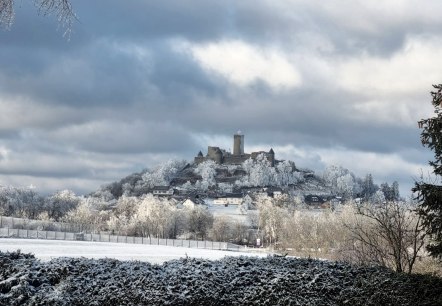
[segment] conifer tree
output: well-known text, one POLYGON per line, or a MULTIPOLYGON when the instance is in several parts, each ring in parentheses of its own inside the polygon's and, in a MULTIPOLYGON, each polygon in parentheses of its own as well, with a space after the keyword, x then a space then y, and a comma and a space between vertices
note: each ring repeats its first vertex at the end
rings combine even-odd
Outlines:
POLYGON ((442 84, 432 86, 436 89, 431 92, 432 98, 432 103, 435 109, 435 116, 430 118, 419 121, 419 126, 422 130, 421 135, 421 141, 423 145, 434 151, 435 160, 428 163, 434 168, 435 179, 430 182, 423 180, 416 182, 412 192, 417 192, 417 199, 419 202, 418 212, 422 216, 423 224, 431 238, 430 242, 427 246, 427 249, 432 256, 437 258, 442 259, 442 185, 441 185, 442 171, 442 84))

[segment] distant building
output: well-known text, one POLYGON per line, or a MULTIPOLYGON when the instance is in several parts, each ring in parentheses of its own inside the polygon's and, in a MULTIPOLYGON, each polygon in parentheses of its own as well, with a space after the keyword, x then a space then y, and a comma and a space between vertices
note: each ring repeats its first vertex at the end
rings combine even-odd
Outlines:
POLYGON ((315 209, 333 209, 339 202, 340 204, 340 198, 331 196, 323 195, 315 195, 309 194, 311 195, 305 195, 304 200, 307 205, 307 207, 315 209))
POLYGON ((225 150, 218 147, 212 146, 208 146, 207 154, 205 157, 201 151, 200 151, 194 159, 194 163, 198 164, 208 160, 212 160, 218 164, 241 164, 249 158, 256 159, 258 155, 262 154, 270 161, 272 168, 275 164, 275 154, 272 148, 267 152, 263 151, 253 152, 249 154, 244 152, 244 136, 239 130, 234 136, 233 153, 228 152, 225 150))
POLYGON ((277 197, 282 196, 283 192, 282 188, 278 187, 269 187, 264 190, 266 191, 268 196, 273 197, 277 197))
POLYGON ((182 206, 187 208, 189 209, 193 209, 197 207, 198 206, 205 205, 204 202, 198 200, 194 198, 187 198, 186 200, 182 202, 182 206))
POLYGON ((174 189, 169 186, 155 186, 152 190, 152 194, 156 196, 170 196, 174 194, 174 189))
POLYGON ((220 196, 213 200, 213 204, 216 205, 222 205, 226 206, 231 205, 240 205, 243 201, 243 195, 240 193, 228 193, 228 194, 221 196, 220 196))

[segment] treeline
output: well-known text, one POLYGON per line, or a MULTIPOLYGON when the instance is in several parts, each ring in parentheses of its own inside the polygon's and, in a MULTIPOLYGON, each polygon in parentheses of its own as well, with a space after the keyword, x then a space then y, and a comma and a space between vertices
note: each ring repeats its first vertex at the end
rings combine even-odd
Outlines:
POLYGON ((357 177, 349 170, 340 166, 332 165, 327 167, 322 176, 325 186, 328 187, 333 195, 339 196, 347 200, 356 198, 360 198, 366 202, 375 202, 398 201, 401 199, 399 192, 399 185, 397 181, 395 181, 390 185, 386 182, 382 183, 380 186, 374 183, 372 175, 368 174, 363 178, 357 177))
POLYGON ((77 197, 72 191, 66 190, 60 191, 45 197, 42 196, 32 189, 28 188, 5 186, 0 186, 0 215, 17 217, 21 218, 53 220, 58 221, 68 212, 76 208, 79 204, 81 200, 81 197, 77 197))

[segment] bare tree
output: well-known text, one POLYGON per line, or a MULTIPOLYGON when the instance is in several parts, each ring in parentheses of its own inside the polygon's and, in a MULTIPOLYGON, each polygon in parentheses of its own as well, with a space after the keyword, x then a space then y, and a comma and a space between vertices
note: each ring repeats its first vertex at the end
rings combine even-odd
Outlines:
POLYGON ((355 218, 344 225, 349 229, 353 247, 352 252, 359 263, 370 263, 377 264, 395 269, 398 272, 404 272, 411 273, 414 265, 424 244, 425 233, 422 226, 422 222, 420 216, 416 214, 411 204, 396 202, 388 202, 388 203, 375 206, 368 204, 358 206, 355 218))
POLYGON ((229 218, 225 216, 220 216, 222 217, 215 217, 214 220, 211 232, 212 239, 216 241, 228 241, 230 234, 230 223, 229 218))
MULTIPOLYGON (((71 30, 73 21, 77 18, 73 10, 70 0, 33 0, 34 4, 37 9, 39 14, 46 16, 55 15, 60 25, 65 29, 66 29, 65 34, 68 34, 71 30)), ((16 1, 14 0, 0 0, 0 25, 8 29, 12 24, 14 20, 15 12, 14 8, 16 1)))
POLYGON ((187 219, 188 231, 193 234, 197 237, 201 237, 201 240, 204 240, 209 230, 212 226, 214 221, 213 215, 205 208, 198 206, 196 208, 190 209, 186 211, 187 219))

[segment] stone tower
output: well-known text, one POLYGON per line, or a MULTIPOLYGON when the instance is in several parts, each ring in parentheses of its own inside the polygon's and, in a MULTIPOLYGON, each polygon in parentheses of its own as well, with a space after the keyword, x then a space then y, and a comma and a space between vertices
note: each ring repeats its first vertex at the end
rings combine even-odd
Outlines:
POLYGON ((233 155, 244 155, 244 135, 240 132, 242 131, 238 131, 234 136, 233 155))
POLYGON ((270 162, 272 167, 276 166, 275 165, 275 154, 272 148, 271 148, 269 152, 268 153, 268 159, 270 162))

